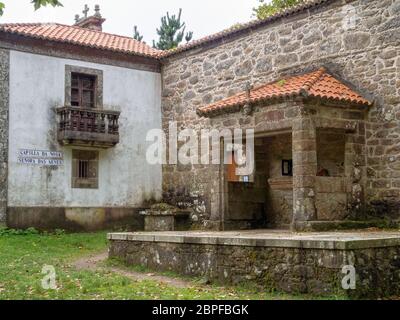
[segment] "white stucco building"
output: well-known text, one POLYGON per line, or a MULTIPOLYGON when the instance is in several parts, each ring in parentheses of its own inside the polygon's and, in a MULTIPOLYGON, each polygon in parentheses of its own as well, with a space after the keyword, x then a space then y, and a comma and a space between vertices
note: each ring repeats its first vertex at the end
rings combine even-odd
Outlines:
POLYGON ((2 116, 6 117, 8 109, 8 138, 3 131, 2 142, 7 151, 2 160, 4 171, 1 214, 3 221, 7 210, 7 222, 10 227, 57 227, 71 229, 96 229, 121 224, 140 227, 141 220, 137 212, 148 203, 161 199, 161 165, 149 165, 146 160, 146 134, 150 129, 161 128, 161 77, 158 64, 148 57, 157 54, 156 50, 134 40, 104 33, 98 30, 104 20, 96 15, 79 21, 79 26, 66 26, 55 24, 3 25, 0 35, 2 83, 2 116), (96 47, 90 42, 96 38, 96 47))

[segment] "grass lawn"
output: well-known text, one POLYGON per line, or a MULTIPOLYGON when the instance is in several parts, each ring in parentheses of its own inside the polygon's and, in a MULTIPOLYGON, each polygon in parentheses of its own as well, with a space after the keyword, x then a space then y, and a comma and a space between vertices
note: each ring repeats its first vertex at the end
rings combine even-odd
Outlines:
MULTIPOLYGON (((156 281, 135 281, 108 271, 102 271, 76 270, 71 263, 81 257, 104 251, 107 247, 106 233, 82 234, 22 234, 22 235, 2 233, 0 228, 0 300, 7 299, 299 299, 308 297, 302 297, 261 292, 253 288, 224 288, 213 286, 205 286, 193 281, 193 286, 184 289, 166 285, 156 281), (57 288, 53 290, 44 290, 41 285, 41 281, 44 276, 41 272, 44 265, 51 265, 55 267, 57 288)), ((338 297, 329 297, 333 299, 338 297)))

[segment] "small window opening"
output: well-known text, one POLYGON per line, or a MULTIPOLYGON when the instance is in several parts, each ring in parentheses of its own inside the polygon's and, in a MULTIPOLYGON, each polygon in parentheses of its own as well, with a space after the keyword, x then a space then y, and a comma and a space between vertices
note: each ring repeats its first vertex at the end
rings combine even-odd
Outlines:
POLYGON ((282 176, 293 176, 293 160, 282 160, 282 176))
POLYGON ((76 73, 72 73, 71 78, 71 106, 87 108, 96 108, 95 98, 96 76, 87 75, 83 74, 76 73))
POLYGON ((82 178, 85 179, 89 178, 89 160, 79 160, 78 167, 78 178, 82 178))
POLYGON ((97 189, 98 187, 99 170, 98 165, 99 154, 98 151, 80 150, 73 150, 72 158, 72 188, 91 189, 97 189))

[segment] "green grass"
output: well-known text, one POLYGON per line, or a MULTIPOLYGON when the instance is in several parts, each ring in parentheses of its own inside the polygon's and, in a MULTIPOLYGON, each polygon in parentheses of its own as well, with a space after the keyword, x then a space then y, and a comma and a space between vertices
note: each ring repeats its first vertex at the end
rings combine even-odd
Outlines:
MULTIPOLYGON (((267 293, 254 288, 205 286, 195 279, 189 288, 182 289, 160 283, 156 281, 135 281, 108 271, 78 271, 72 266, 72 262, 81 257, 106 250, 107 244, 105 233, 83 234, 44 234, 5 232, 0 232, 0 300, 7 299, 214 299, 302 299, 310 297, 267 293), (44 276, 41 272, 44 265, 51 265, 55 267, 57 288, 53 290, 46 290, 42 288, 41 281, 44 276)), ((134 269, 144 272, 148 270, 137 268, 134 269)), ((112 261, 111 264, 115 265, 117 261, 112 261)), ((329 297, 333 299, 338 297, 329 297)))

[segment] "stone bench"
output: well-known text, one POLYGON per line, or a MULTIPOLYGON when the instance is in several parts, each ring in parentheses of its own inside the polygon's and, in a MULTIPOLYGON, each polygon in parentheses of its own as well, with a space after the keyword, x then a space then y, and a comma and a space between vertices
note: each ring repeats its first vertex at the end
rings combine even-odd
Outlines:
POLYGON ((174 231, 181 228, 177 228, 178 221, 188 221, 190 214, 190 210, 183 210, 170 206, 158 206, 156 205, 149 209, 143 211, 139 213, 144 216, 144 227, 145 231, 174 231))

